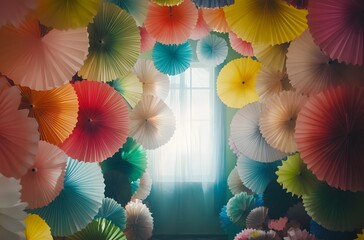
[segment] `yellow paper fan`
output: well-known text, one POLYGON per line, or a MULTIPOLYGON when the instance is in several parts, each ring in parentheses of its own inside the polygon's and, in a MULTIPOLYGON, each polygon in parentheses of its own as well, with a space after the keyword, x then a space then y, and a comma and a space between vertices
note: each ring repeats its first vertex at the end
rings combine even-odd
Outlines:
POLYGON ((28 214, 27 218, 24 220, 26 227, 24 231, 25 237, 26 235, 26 240, 53 240, 51 233, 50 228, 45 221, 39 216, 35 214, 28 214))
POLYGON ((240 58, 232 61, 223 67, 218 76, 217 81, 217 93, 222 102, 228 106, 234 108, 240 108, 246 105, 246 104, 254 102, 258 100, 258 96, 255 90, 255 81, 258 71, 260 70, 261 64, 258 62, 249 58, 240 58))
POLYGON ((253 47, 254 53, 256 57, 262 64, 264 66, 272 70, 277 71, 283 72, 285 69, 286 60, 286 56, 289 45, 288 43, 283 43, 285 44, 280 44, 272 46, 268 44, 253 44, 253 47))
POLYGON ((179 4, 183 2, 183 0, 153 0, 151 1, 159 5, 164 6, 174 6, 179 4))
POLYGON ((226 19, 232 31, 241 38, 252 43, 263 43, 273 45, 279 44, 291 41, 301 34, 307 27, 307 19, 306 21, 307 10, 299 10, 281 0, 235 0, 236 3, 224 8, 226 19))

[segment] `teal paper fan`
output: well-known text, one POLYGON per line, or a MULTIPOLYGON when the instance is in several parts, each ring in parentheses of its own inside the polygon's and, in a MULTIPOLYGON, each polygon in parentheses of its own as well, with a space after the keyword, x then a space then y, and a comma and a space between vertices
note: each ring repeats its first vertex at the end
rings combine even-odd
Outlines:
POLYGON ((145 171, 147 166, 147 157, 146 152, 143 148, 142 145, 137 142, 132 138, 128 137, 122 148, 111 157, 100 163, 103 173, 110 170, 114 170, 119 171, 129 176, 130 181, 135 181, 141 177, 145 171))
POLYGON ((148 10, 148 1, 144 0, 108 0, 106 1, 111 2, 115 4, 126 11, 127 12, 133 17, 136 22, 137 26, 142 26, 146 17, 148 10))
POLYGON ((121 229, 119 228, 110 221, 105 219, 99 218, 94 220, 85 228, 71 236, 66 239, 69 240, 127 240, 121 229))
POLYGON ((190 43, 186 42, 178 45, 175 44, 169 45, 162 44, 157 42, 153 49, 152 56, 155 66, 157 70, 163 73, 170 75, 176 75, 181 73, 185 71, 189 67, 192 60, 192 49, 190 43))
POLYGON ((199 60, 201 62, 207 65, 214 66, 216 66, 224 62, 228 54, 228 49, 227 42, 222 38, 211 34, 199 40, 196 47, 196 53, 199 60))
POLYGON ((303 196, 303 203, 306 210, 313 220, 325 228, 332 231, 350 231, 364 227, 364 192, 355 192, 339 190, 331 187, 323 183, 308 194, 303 196))
POLYGON ((219 214, 220 225, 226 234, 234 236, 241 231, 242 228, 239 226, 232 223, 228 215, 227 214, 227 208, 225 204, 221 209, 221 211, 219 214))
POLYGON ((272 162, 264 163, 266 162, 259 162, 251 159, 241 154, 237 160, 237 167, 240 178, 244 185, 254 192, 258 194, 262 194, 266 188, 269 183, 273 180, 277 178, 275 173, 278 169, 278 168, 282 163, 280 160, 272 162))
POLYGON ((126 213, 124 208, 113 199, 109 198, 104 198, 102 202, 102 205, 98 213, 95 217, 95 219, 99 218, 103 218, 108 220, 110 221, 122 230, 124 230, 126 225, 126 213))
POLYGON ((105 190, 104 180, 100 169, 97 163, 90 163, 82 162, 68 158, 64 182, 64 188, 58 196, 48 205, 44 207, 28 210, 30 213, 37 214, 47 222, 51 229, 52 235, 57 236, 68 236, 84 228, 93 220, 102 204, 102 201, 104 197, 104 188, 105 190))
POLYGON ((244 192, 242 192, 238 194, 229 199, 228 203, 227 204, 227 214, 230 218, 231 221, 235 224, 237 224, 244 228, 246 223, 245 222, 246 218, 250 212, 250 211, 256 207, 256 201, 255 197, 244 192))

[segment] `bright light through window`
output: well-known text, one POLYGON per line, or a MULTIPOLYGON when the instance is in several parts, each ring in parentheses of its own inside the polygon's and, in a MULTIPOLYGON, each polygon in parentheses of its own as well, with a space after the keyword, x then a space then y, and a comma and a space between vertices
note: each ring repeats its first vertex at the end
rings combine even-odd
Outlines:
POLYGON ((153 181, 172 182, 211 182, 215 181, 216 165, 216 159, 213 149, 216 148, 213 134, 214 126, 214 105, 216 94, 215 89, 214 68, 204 66, 192 65, 190 68, 180 75, 170 77, 170 92, 168 97, 165 102, 171 107, 176 117, 176 130, 172 139, 166 144, 156 150, 148 151, 149 167, 153 175, 153 181))

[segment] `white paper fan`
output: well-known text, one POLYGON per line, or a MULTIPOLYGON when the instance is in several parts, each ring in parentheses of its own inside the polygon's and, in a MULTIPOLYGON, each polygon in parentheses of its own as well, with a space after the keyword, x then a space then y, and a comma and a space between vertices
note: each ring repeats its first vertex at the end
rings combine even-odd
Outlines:
POLYGON ((146 205, 139 200, 135 200, 129 202, 125 207, 127 218, 126 229, 125 227, 124 233, 128 239, 137 240, 144 240, 148 239, 152 236, 153 226, 153 218, 150 211, 146 205))

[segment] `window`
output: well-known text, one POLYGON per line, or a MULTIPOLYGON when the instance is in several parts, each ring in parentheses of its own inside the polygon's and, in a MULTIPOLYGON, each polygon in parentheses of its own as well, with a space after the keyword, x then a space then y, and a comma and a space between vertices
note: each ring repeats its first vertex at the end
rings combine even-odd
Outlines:
POLYGON ((165 101, 169 107, 173 110, 176 118, 176 130, 171 140, 166 144, 155 150, 148 151, 149 168, 153 176, 153 181, 166 182, 214 182, 216 175, 216 155, 214 150, 218 147, 214 139, 216 138, 214 129, 216 113, 215 112, 215 101, 216 97, 215 84, 214 68, 201 65, 195 63, 183 73, 179 75, 170 77, 170 92, 168 97, 165 101))

